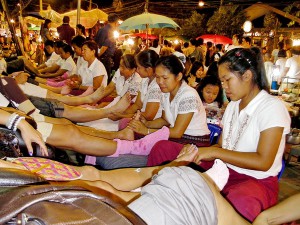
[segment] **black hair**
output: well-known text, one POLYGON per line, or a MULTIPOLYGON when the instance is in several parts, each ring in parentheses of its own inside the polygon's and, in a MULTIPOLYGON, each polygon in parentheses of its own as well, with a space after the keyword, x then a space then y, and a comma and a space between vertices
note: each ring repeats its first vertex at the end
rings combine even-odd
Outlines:
POLYGON ((203 103, 205 100, 203 96, 203 89, 208 85, 212 85, 217 86, 219 87, 219 91, 217 96, 215 100, 217 103, 218 101, 218 106, 220 109, 223 105, 223 90, 221 82, 219 78, 215 76, 205 76, 201 81, 199 86, 197 87, 197 91, 203 103))
POLYGON ((108 22, 111 23, 117 22, 119 18, 117 14, 115 13, 110 13, 108 16, 108 22))
POLYGON ((152 43, 152 47, 157 48, 159 44, 159 40, 158 39, 154 39, 152 43))
POLYGON ((174 55, 170 55, 168 56, 163 56, 158 59, 156 63, 155 67, 161 66, 161 65, 168 69, 169 71, 177 77, 179 73, 182 73, 184 79, 184 67, 182 63, 178 57, 174 55))
POLYGON ((133 54, 125 54, 121 56, 121 60, 123 60, 124 64, 127 67, 125 68, 132 69, 133 69, 137 67, 134 56, 133 54))
POLYGON ((218 77, 218 63, 217 61, 213 61, 209 66, 206 72, 206 75, 209 76, 213 76, 218 77))
POLYGON ((77 24, 76 27, 81 31, 84 36, 85 34, 85 27, 81 24, 77 24))
POLYGON ((269 87, 266 75, 263 58, 262 59, 262 54, 259 48, 257 47, 253 47, 251 48, 236 48, 229 51, 221 57, 219 61, 218 60, 218 65, 224 64, 224 63, 228 64, 228 69, 232 72, 241 76, 248 70, 252 71, 253 77, 252 82, 257 85, 260 90, 264 90, 268 92, 269 92, 269 87))
POLYGON ((98 46, 96 42, 92 40, 88 40, 90 41, 85 41, 83 45, 85 45, 90 49, 95 51, 95 57, 97 57, 98 53, 98 46))
POLYGON ((204 70, 204 66, 202 62, 198 61, 194 61, 192 65, 190 70, 190 74, 194 75, 195 77, 196 75, 196 73, 201 66, 204 70))
POLYGON ((71 42, 72 46, 73 44, 79 47, 79 48, 83 48, 82 47, 86 40, 83 36, 79 35, 75 36, 74 38, 72 38, 71 42))
POLYGON ((223 44, 216 44, 216 46, 215 46, 217 50, 221 51, 223 46, 223 44))
POLYGON ((281 57, 285 57, 283 58, 287 57, 286 51, 283 49, 282 49, 278 51, 278 55, 276 56, 281 57))
POLYGON ((147 49, 149 50, 145 50, 138 53, 135 57, 136 62, 140 64, 142 66, 146 68, 150 68, 148 67, 154 68, 159 57, 159 55, 153 50, 147 49))
POLYGON ((65 44, 62 48, 65 53, 71 53, 69 54, 73 57, 74 56, 74 52, 71 46, 67 44, 65 44))
POLYGON ((49 46, 54 47, 54 41, 50 40, 48 40, 45 42, 45 46, 49 46))
POLYGON ((69 23, 70 21, 70 17, 68 16, 64 16, 63 19, 63 23, 69 23))
POLYGON ((47 19, 44 21, 43 28, 48 28, 47 25, 48 27, 48 23, 49 25, 52 21, 49 19, 47 19))
POLYGON ((181 45, 179 44, 178 44, 174 46, 174 50, 178 52, 181 52, 182 53, 181 45))
POLYGON ((67 44, 65 43, 64 42, 59 40, 60 41, 55 41, 54 43, 54 47, 60 48, 64 46, 65 45, 67 44))

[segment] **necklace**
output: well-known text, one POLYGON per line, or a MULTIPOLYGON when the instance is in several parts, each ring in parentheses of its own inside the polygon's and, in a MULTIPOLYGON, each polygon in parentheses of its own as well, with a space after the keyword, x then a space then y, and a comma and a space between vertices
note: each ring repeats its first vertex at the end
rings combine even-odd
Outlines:
MULTIPOLYGON (((240 138, 244 131, 247 126, 249 118, 249 114, 248 116, 247 114, 243 121, 239 127, 238 131, 237 136, 231 147, 230 143, 232 138, 233 127, 233 123, 236 112, 235 111, 232 115, 231 119, 229 123, 229 131, 227 137, 225 139, 225 144, 224 148, 226 149, 235 150, 240 138)), ((238 120, 237 121, 238 123, 238 120)))

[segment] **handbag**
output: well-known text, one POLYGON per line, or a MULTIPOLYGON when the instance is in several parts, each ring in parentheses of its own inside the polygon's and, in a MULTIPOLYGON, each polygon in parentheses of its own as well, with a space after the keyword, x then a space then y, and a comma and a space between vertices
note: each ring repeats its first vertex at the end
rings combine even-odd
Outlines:
POLYGON ((17 135, 11 130, 5 127, 1 126, 0 127, 0 158, 3 159, 7 157, 19 157, 23 156, 19 147, 19 141, 17 135))
MULTIPOLYGON (((0 125, 0 159, 4 159, 7 157, 11 157, 16 158, 18 157, 29 156, 28 150, 26 145, 19 130, 15 131, 9 129, 3 125, 0 125)), ((39 145, 35 143, 32 143, 33 151, 33 156, 43 157, 39 145)), ((47 159, 48 158, 55 158, 55 152, 54 147, 47 145, 46 145, 48 153, 47 159)))
POLYGON ((39 225, 43 224, 47 225, 62 224, 100 225, 146 225, 146 223, 141 219, 131 210, 125 206, 119 203, 119 199, 107 197, 107 193, 99 189, 96 193, 82 187, 80 182, 75 184, 79 186, 68 186, 63 183, 51 184, 39 178, 34 174, 29 174, 25 171, 20 172, 9 169, 0 168, 0 174, 8 179, 4 179, 5 185, 1 185, 1 178, 0 181, 0 224, 6 224, 15 225, 19 224, 30 225, 39 225), (22 186, 19 185, 26 184, 22 186))

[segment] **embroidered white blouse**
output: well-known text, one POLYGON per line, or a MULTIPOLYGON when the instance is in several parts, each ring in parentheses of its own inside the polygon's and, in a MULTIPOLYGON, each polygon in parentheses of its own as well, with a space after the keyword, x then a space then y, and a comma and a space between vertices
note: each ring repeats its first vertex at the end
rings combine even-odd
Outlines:
MULTIPOLYGON (((145 112, 146 108, 148 102, 160 102, 162 94, 162 93, 157 83, 156 84, 156 79, 153 79, 151 83, 149 85, 149 78, 143 78, 141 84, 140 92, 141 100, 143 104, 143 106, 141 110, 141 112, 145 112)), ((162 110, 161 105, 154 119, 159 118, 160 118, 162 114, 162 110)))
POLYGON ((53 66, 57 61, 61 59, 60 55, 59 55, 54 52, 52 52, 51 56, 49 58, 45 63, 46 66, 49 67, 53 66))
POLYGON ((280 170, 282 165, 282 156, 285 145, 285 137, 288 132, 289 134, 291 120, 288 111, 282 102, 274 96, 269 95, 266 91, 262 90, 244 109, 239 112, 239 105, 240 101, 231 101, 226 108, 222 121, 223 125, 222 142, 222 147, 230 150, 242 152, 256 152, 261 132, 269 128, 276 127, 283 127, 284 129, 276 156, 273 164, 268 171, 259 171, 242 168, 227 164, 229 167, 240 173, 248 175, 259 179, 263 179, 270 176, 276 176, 280 170))
POLYGON ((192 112, 194 113, 192 119, 189 124, 184 134, 195 136, 201 136, 209 134, 210 132, 207 126, 206 119, 206 114, 205 109, 199 96, 196 90, 188 85, 187 83, 183 81, 174 99, 170 103, 170 93, 163 93, 161 102, 162 108, 165 114, 165 116, 170 125, 170 127, 174 127, 175 122, 179 114, 186 114, 192 112))
POLYGON ((135 73, 130 77, 126 80, 125 80, 124 76, 121 76, 120 71, 118 68, 112 80, 113 83, 115 83, 116 91, 119 96, 123 96, 127 91, 132 95, 136 96, 137 95, 139 90, 140 90, 141 84, 142 79, 138 73, 135 73))

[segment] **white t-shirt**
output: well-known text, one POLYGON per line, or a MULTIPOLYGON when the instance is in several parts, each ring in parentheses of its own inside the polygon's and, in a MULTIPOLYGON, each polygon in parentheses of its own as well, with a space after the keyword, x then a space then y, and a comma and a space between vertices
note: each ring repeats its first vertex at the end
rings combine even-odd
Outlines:
POLYGON ((62 63, 60 67, 62 69, 67 70, 67 72, 65 72, 69 75, 68 76, 74 75, 72 74, 75 74, 76 70, 76 65, 72 57, 71 56, 69 57, 65 60, 62 63))
POLYGON ((10 102, 1 94, 3 93, 0 93, 0 107, 7 107, 8 106, 10 102))
POLYGON ((285 58, 278 58, 276 62, 275 63, 275 64, 278 69, 278 74, 275 74, 280 76, 282 75, 285 68, 285 66, 287 59, 285 58))
POLYGON ((113 78, 112 77, 112 82, 115 83, 116 91, 119 96, 123 96, 127 91, 132 95, 136 96, 138 93, 138 92, 140 89, 142 79, 139 74, 135 72, 133 75, 126 80, 124 76, 121 76, 120 71, 119 69, 118 69, 115 74, 113 78))
POLYGON ((80 75, 82 79, 82 85, 85 86, 93 86, 93 79, 96 77, 100 76, 104 76, 102 82, 101 86, 106 87, 107 85, 107 79, 108 79, 106 70, 103 64, 96 58, 95 59, 92 64, 88 67, 88 63, 86 60, 78 70, 78 75, 80 75))
POLYGON ((170 103, 170 93, 163 93, 161 104, 166 118, 170 125, 170 127, 174 127, 176 119, 179 114, 186 114, 192 112, 194 113, 192 118, 184 134, 195 136, 201 136, 209 134, 210 132, 207 126, 205 109, 199 96, 196 90, 188 85, 187 83, 183 81, 174 99, 170 103))
POLYGON ((239 105, 240 101, 231 101, 227 107, 222 120, 223 125, 222 140, 222 148, 240 152, 256 152, 261 132, 267 129, 275 127, 283 127, 284 129, 276 156, 272 166, 268 171, 260 171, 241 168, 227 163, 227 166, 240 173, 248 175, 259 179, 263 179, 272 176, 276 176, 281 169, 282 165, 282 156, 284 151, 286 134, 289 133, 291 120, 288 111, 282 102, 277 98, 268 94, 266 91, 262 90, 239 114, 239 105))
POLYGON ((0 61, 0 73, 1 75, 3 71, 6 72, 7 72, 7 63, 3 57, 0 61))
MULTIPOLYGON (((292 57, 288 58, 286 62, 285 67, 288 67, 289 69, 286 75, 287 76, 291 78, 295 78, 300 79, 300 55, 293 55, 292 57)), ((292 83, 298 82, 297 80, 293 79, 289 79, 289 82, 292 83)))
POLYGON ((53 65, 61 59, 60 55, 59 55, 54 52, 52 52, 51 56, 49 58, 45 63, 46 66, 49 67, 53 66, 53 65))
MULTIPOLYGON (((141 110, 141 112, 145 112, 146 108, 148 102, 156 102, 160 103, 161 98, 162 94, 161 90, 156 82, 156 79, 153 79, 151 83, 149 85, 149 78, 143 78, 141 84, 140 92, 141 100, 143 104, 143 106, 141 110)), ((162 110, 161 105, 154 119, 159 118, 160 118, 162 114, 162 110)))
POLYGON ((77 69, 77 73, 78 71, 78 69, 82 66, 84 62, 86 62, 83 57, 79 56, 77 58, 77 64, 76 62, 77 69))

